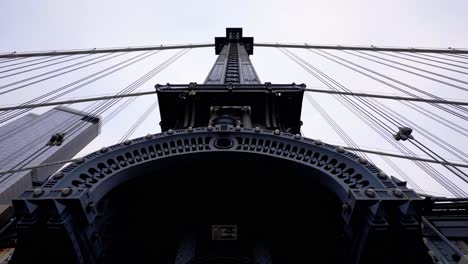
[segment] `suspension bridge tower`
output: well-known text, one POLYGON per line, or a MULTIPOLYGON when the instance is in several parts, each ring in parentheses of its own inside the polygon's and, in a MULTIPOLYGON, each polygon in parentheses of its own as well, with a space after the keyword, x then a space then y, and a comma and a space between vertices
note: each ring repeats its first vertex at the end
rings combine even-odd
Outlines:
POLYGON ((254 52, 254 38, 243 36, 241 28, 227 28, 225 37, 215 38, 215 51, 218 56, 204 83, 156 85, 160 108, 162 132, 131 140, 94 152, 52 176, 41 188, 27 191, 13 201, 18 220, 18 241, 12 263, 211 263, 430 263, 421 225, 422 198, 403 183, 389 176, 365 159, 343 149, 301 136, 301 108, 305 84, 262 84, 249 58, 254 52))

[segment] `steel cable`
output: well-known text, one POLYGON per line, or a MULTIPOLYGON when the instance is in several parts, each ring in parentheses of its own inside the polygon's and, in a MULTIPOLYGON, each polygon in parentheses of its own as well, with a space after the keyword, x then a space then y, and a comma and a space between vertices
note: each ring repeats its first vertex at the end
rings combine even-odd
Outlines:
MULTIPOLYGON (((356 67, 364 70, 380 77, 384 78, 408 88, 415 91, 419 92, 428 96, 435 99, 443 100, 443 99, 425 91, 403 82, 397 80, 393 78, 389 77, 365 67, 362 66, 324 51, 319 51, 328 55, 324 55, 316 51, 308 50, 311 52, 320 56, 328 59, 336 63, 363 75, 378 82, 411 96, 418 98, 422 98, 421 97, 397 86, 364 72, 341 62, 342 61, 346 62, 356 67), (336 60, 330 57, 338 59, 336 60)), ((440 105, 434 104, 430 104, 433 106, 462 119, 468 121, 468 117, 445 107, 440 105)), ((468 113, 467 108, 457 109, 468 113)))
POLYGON ((158 101, 156 100, 155 100, 136 121, 126 132, 120 139, 118 142, 121 143, 127 140, 136 130, 149 116, 155 109, 158 105, 158 101))
MULTIPOLYGON (((423 56, 418 56, 421 55, 425 55, 423 54, 416 55, 412 53, 410 53, 396 52, 396 53, 407 56, 415 58, 417 58, 428 61, 435 62, 437 63, 446 65, 459 68, 468 69, 468 67, 463 66, 451 63, 449 63, 445 61, 436 60, 428 58, 423 56)), ((440 57, 430 56, 431 57, 439 58, 440 57)), ((466 64, 468 64, 467 62, 466 64)))
POLYGON ((443 78, 453 81, 465 84, 468 84, 468 82, 455 78, 422 69, 398 62, 375 55, 359 51, 354 52, 365 55, 363 56, 358 55, 351 52, 341 51, 367 60, 369 60, 379 64, 408 73, 414 75, 449 86, 465 91, 468 91, 468 88, 462 87, 458 85, 453 84, 437 79, 402 68, 385 63, 366 57, 365 56, 369 56, 372 57, 399 65, 405 66, 405 67, 418 70, 427 73, 443 78))
MULTIPOLYGON (((28 101, 21 104, 22 106, 26 106, 39 100, 51 95, 55 94, 55 95, 41 102, 42 103, 50 102, 55 99, 67 94, 68 94, 96 81, 97 81, 114 73, 126 68, 151 56, 159 52, 160 51, 150 51, 137 55, 118 63, 92 74, 86 76, 78 80, 61 87, 28 101), (110 71, 103 74, 84 83, 78 85, 72 88, 72 86, 96 76, 106 71, 110 71), (71 89, 64 90, 68 88, 71 89)), ((10 116, 6 117, 0 119, 0 123, 5 122, 17 116, 27 112, 31 110, 31 109, 23 109, 16 112, 7 111, 2 113, 0 113, 0 117, 10 114, 10 116)))
MULTIPOLYGON (((119 56, 121 56, 124 54, 118 54, 111 57, 105 58, 79 67, 63 72, 58 73, 48 77, 37 80, 36 81, 19 86, 0 93, 0 95, 4 94, 35 84, 54 78, 60 76, 64 75, 68 73, 88 67, 104 61, 106 61, 119 56)), ((55 70, 44 73, 34 76, 18 81, 11 83, 6 85, 0 86, 0 89, 4 89, 20 83, 38 78, 53 73, 61 71, 68 68, 82 64, 86 62, 93 61, 100 58, 105 57, 106 57, 113 54, 105 54, 105 55, 94 58, 77 63, 64 67, 58 70, 55 70)))
MULTIPOLYGON (((19 65, 28 63, 36 61, 44 60, 50 58, 49 56, 44 56, 46 57, 42 57, 31 60, 21 62, 8 65, 0 66, 0 69, 9 67, 19 65)), ((4 59, 6 60, 10 60, 11 63, 12 59, 4 59)), ((1 61, 0 64, 3 62, 5 61, 1 61)), ((27 58, 23 58, 21 59, 25 59, 27 58)))
MULTIPOLYGON (((361 107, 350 100, 350 99, 343 96, 339 96, 338 99, 353 113, 370 127, 378 134, 384 138, 388 142, 398 149, 408 157, 408 153, 414 153, 404 146, 397 144, 391 136, 383 131, 387 130, 385 126, 381 124, 371 115, 361 107), (364 115, 362 116, 351 107, 352 105, 364 115)), ((466 193, 437 171, 428 165, 423 163, 414 161, 416 165, 422 169, 454 195, 458 197, 463 197, 466 193)), ((298 61, 290 57, 294 61, 300 66, 305 69, 307 68, 298 61)), ((333 89, 330 85, 321 78, 318 78, 321 82, 333 89)), ((318 76, 314 75, 311 71, 307 71, 317 78, 318 76)))
MULTIPOLYGON (((38 62, 28 65, 26 65, 11 69, 0 71, 0 73, 4 73, 18 70, 41 64, 47 62, 59 60, 65 58, 72 56, 70 55, 67 55, 59 57, 51 58, 48 60, 46 60, 38 62)), ((0 79, 5 78, 11 76, 17 75, 23 73, 28 72, 39 69, 44 68, 50 66, 56 65, 55 63, 51 63, 51 64, 41 66, 31 69, 25 70, 27 71, 17 72, 12 74, 0 76, 0 79)), ((57 64, 65 62, 69 61, 68 60, 64 60, 66 61, 58 62, 57 64)))

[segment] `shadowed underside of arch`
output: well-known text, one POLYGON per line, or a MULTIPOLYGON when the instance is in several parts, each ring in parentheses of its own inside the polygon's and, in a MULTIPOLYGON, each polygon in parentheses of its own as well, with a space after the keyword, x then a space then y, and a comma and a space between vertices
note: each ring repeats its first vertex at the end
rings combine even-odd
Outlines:
POLYGON ((39 190, 27 191, 13 203, 20 218, 18 247, 13 260, 20 264, 47 255, 47 262, 73 260, 77 263, 123 263, 138 255, 138 263, 156 259, 159 263, 183 263, 187 260, 203 263, 220 263, 224 257, 230 259, 228 263, 294 263, 312 255, 329 263, 375 263, 375 258, 392 250, 392 256, 379 263, 422 263, 419 220, 416 211, 420 199, 415 192, 397 184, 373 165, 353 154, 331 145, 293 135, 265 130, 223 128, 215 127, 172 131, 140 138, 93 153, 55 175, 39 190), (233 241, 218 241, 211 237, 214 225, 234 227, 239 236, 233 241), (38 235, 49 237, 54 241, 41 247, 37 246, 38 235), (147 245, 144 238, 150 238, 154 243, 147 245), (396 231, 402 235, 397 238, 391 236, 396 231))

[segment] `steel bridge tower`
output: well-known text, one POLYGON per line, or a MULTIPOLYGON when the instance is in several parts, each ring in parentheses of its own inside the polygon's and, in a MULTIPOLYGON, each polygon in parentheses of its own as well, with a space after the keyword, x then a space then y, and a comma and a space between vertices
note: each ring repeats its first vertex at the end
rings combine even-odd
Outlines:
POLYGON ((402 182, 386 174, 365 159, 341 148, 303 137, 300 132, 302 102, 305 85, 261 83, 249 57, 254 52, 254 38, 244 37, 240 28, 227 28, 225 37, 215 38, 215 51, 218 57, 204 83, 156 85, 160 108, 162 133, 149 135, 106 148, 91 154, 55 174, 40 188, 27 191, 13 201, 18 221, 17 229, 18 241, 12 263, 218 263, 354 263, 432 263, 429 252, 455 264, 462 259, 456 248, 434 225, 445 223, 460 224, 467 218, 447 219, 442 223, 423 218, 423 213, 438 218, 433 201, 426 201, 402 182))

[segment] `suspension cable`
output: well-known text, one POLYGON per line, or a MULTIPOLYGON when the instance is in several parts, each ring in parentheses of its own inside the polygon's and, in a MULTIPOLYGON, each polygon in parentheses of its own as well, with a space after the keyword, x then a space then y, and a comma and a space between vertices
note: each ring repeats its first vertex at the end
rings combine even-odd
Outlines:
MULTIPOLYGON (((9 67, 23 64, 28 63, 34 62, 35 61, 39 61, 51 58, 47 56, 46 57, 42 57, 31 60, 29 60, 17 63, 1 66, 0 65, 0 69, 9 67)), ((0 64, 4 63, 5 62, 10 62, 15 60, 13 59, 3 59, 6 61, 1 61, 0 64)), ((24 58, 16 58, 19 59, 26 59, 26 57, 24 58)))
MULTIPOLYGON (((143 76, 141 78, 125 88, 120 92, 127 92, 132 91, 136 89, 142 85, 142 84, 151 79, 160 72, 166 68, 174 62, 179 58, 187 53, 190 49, 182 50, 178 53, 174 55, 167 60, 156 67, 143 76)), ((122 98, 114 100, 111 100, 107 103, 99 104, 91 108, 95 110, 91 110, 91 114, 96 116, 101 114, 110 108, 118 102, 122 98)), ((62 131, 66 134, 71 135, 76 133, 84 126, 79 124, 76 123, 71 125, 62 131)), ((84 111, 88 111, 91 106, 84 110, 84 111)))
POLYGON ((127 140, 136 130, 149 116, 156 108, 158 106, 158 102, 156 99, 145 111, 139 118, 126 132, 120 139, 118 142, 121 143, 127 140))
MULTIPOLYGON (((293 57, 297 60, 301 62, 306 66, 315 72, 309 72, 320 80, 330 88, 337 91, 333 85, 328 85, 327 82, 323 82, 322 77, 335 85, 345 91, 351 91, 344 86, 336 81, 332 78, 321 71, 317 68, 313 66, 309 63, 295 54, 289 51, 285 50, 289 55, 293 57), (317 76, 320 75, 321 77, 317 76)), ((370 109, 373 110, 382 117, 384 118, 397 128, 398 124, 393 120, 377 109, 361 98, 357 97, 356 99, 365 105, 370 109)), ((385 123, 376 121, 377 124, 387 127, 391 132, 392 128, 385 123)), ((366 113, 366 115, 371 116, 376 120, 380 120, 371 113, 363 108, 366 113)))
MULTIPOLYGON (((28 57, 24 57, 20 58, 4 58, 4 60, 0 61, 0 64, 11 62, 15 61, 22 60, 26 59, 28 57)), ((6 67, 10 66, 11 65, 7 65, 6 67)))
MULTIPOLYGON (((187 53, 191 49, 185 49, 187 50, 182 50, 172 56, 165 61, 154 68, 141 77, 118 93, 119 94, 127 94, 137 89, 142 85, 148 81, 172 64, 178 59, 187 53)), ((100 115, 112 107, 119 102, 123 98, 118 98, 116 99, 112 99, 101 103, 93 107, 91 111, 90 110, 91 114, 96 116, 100 115)), ((73 133, 81 128, 78 123, 64 130, 64 133, 73 133)))
MULTIPOLYGON (((348 101, 344 105, 353 113, 360 119, 363 121, 388 142, 398 149, 407 156, 411 152, 415 157, 415 154, 403 145, 397 145, 393 138, 386 133, 382 133, 382 129, 388 129, 379 122, 371 115, 360 106, 356 104, 348 98, 344 97, 338 97, 339 101, 348 101), (352 108, 348 107, 348 103, 355 106, 360 112, 367 113, 362 116, 352 108), (365 119, 372 119, 376 123, 370 122, 365 119)), ((449 191, 457 197, 461 197, 466 196, 466 193, 454 184, 443 175, 431 167, 427 164, 421 163, 415 161, 415 164, 423 169, 426 173, 443 186, 449 191)), ((288 56, 300 66, 306 70, 320 80, 326 85, 333 89, 333 87, 312 72, 298 61, 294 60, 292 56, 288 56)))
POLYGON ((87 97, 87 98, 74 99, 43 103, 33 104, 20 105, 8 107, 0 107, 0 111, 5 111, 21 109, 28 109, 59 105, 68 104, 73 104, 87 102, 96 101, 100 101, 119 98, 131 97, 135 97, 147 95, 156 94, 156 91, 147 91, 145 92, 140 92, 124 94, 113 95, 105 96, 87 97))
MULTIPOLYGON (((99 101, 117 98, 131 97, 148 95, 156 93, 156 91, 149 91, 147 92, 143 92, 124 94, 105 96, 100 96, 66 100, 51 102, 47 102, 35 104, 27 104, 11 106, 4 107, 0 107, 0 111, 8 111, 22 109, 28 109, 59 105, 66 104, 73 104, 94 101, 99 101)), ((456 105, 468 105, 468 102, 457 101, 416 98, 396 96, 390 96, 377 94, 361 93, 348 92, 316 89, 307 88, 303 91, 318 93, 333 94, 337 94, 358 97, 367 97, 376 98, 397 100, 404 101, 427 102, 434 103, 456 105)))
MULTIPOLYGON (((364 70, 380 77, 384 78, 408 88, 415 91, 419 92, 428 96, 435 99, 443 100, 443 99, 425 91, 408 84, 382 74, 357 64, 350 61, 324 51, 319 51, 322 53, 312 50, 308 50, 315 54, 328 59, 336 63, 363 75, 378 82, 411 96, 418 98, 422 98, 417 95, 388 82, 371 75, 341 62, 343 61, 363 70, 364 70), (321 53, 327 54, 325 55, 321 53)), ((432 104, 433 106, 462 119, 468 121, 468 117, 445 107, 437 104, 432 104)), ((468 112, 466 108, 458 109, 459 110, 468 112)))
POLYGON ((387 156, 381 156, 382 159, 400 176, 406 181, 414 188, 415 188, 418 193, 424 193, 424 190, 414 181, 402 170, 387 156))
MULTIPOLYGON (((366 116, 361 114, 351 107, 347 107, 352 113, 374 130, 375 132, 401 152, 405 155, 402 156, 412 161, 432 178, 440 184, 451 193, 457 197, 466 197, 468 194, 456 185, 435 169, 426 163, 438 163, 440 162, 433 159, 413 159, 408 157, 416 157, 417 155, 405 146, 398 144, 386 133, 381 128, 371 121, 367 120, 366 116), (422 164, 420 161, 427 162, 422 164)), ((337 99, 343 103, 342 97, 337 99)), ((397 157, 398 156, 388 155, 389 156, 397 157)), ((346 107, 347 103, 344 104, 346 107)))
POLYGON ((0 54, 0 58, 13 58, 26 57, 49 56, 74 55, 83 54, 113 53, 127 52, 144 51, 178 49, 188 49, 210 47, 214 47, 216 44, 186 44, 166 45, 162 45, 150 46, 142 46, 126 47, 104 48, 83 49, 79 50, 78 49, 72 50, 64 50, 44 51, 26 52, 16 53, 0 54))
POLYGON ((422 102, 442 104, 457 105, 468 105, 468 102, 458 101, 454 101, 443 99, 435 99, 419 98, 409 97, 395 96, 376 94, 364 93, 350 92, 336 91, 324 90, 308 88, 303 90, 305 91, 318 93, 337 94, 346 95, 356 97, 367 97, 385 99, 389 99, 401 101, 407 101, 422 102))
POLYGON ((137 99, 139 97, 134 97, 126 99, 125 98, 124 102, 115 109, 113 111, 103 118, 103 126, 107 124, 109 122, 122 111, 137 99))
POLYGON ((75 159, 64 160, 47 163, 39 164, 37 165, 25 166, 21 168, 17 169, 13 169, 5 171, 1 171, 0 174, 1 175, 7 174, 20 172, 22 171, 26 171, 34 169, 41 168, 58 165, 64 164, 77 161, 79 160, 79 158, 75 158, 75 159))
POLYGON ((440 54, 438 55, 443 56, 445 57, 441 57, 427 54, 421 53, 419 54, 426 57, 436 58, 437 59, 441 59, 446 61, 450 61, 462 64, 468 64, 468 62, 461 61, 446 57, 451 55, 444 54, 440 54))
MULTIPOLYGON (((56 94, 53 96, 48 98, 40 103, 45 103, 50 102, 55 99, 63 96, 79 89, 85 86, 101 79, 121 70, 126 68, 151 56, 152 56, 160 51, 148 51, 125 60, 117 63, 111 66, 92 74, 86 76, 78 80, 58 88, 54 90, 33 99, 23 103, 19 106, 31 105, 32 102, 36 102, 41 99, 51 95, 56 94), (70 87, 84 81, 86 81, 72 88, 70 87), (104 72, 107 72, 99 76, 96 76, 104 72), (93 77, 96 77, 88 81, 87 80, 93 77)), ((0 119, 0 123, 2 123, 31 110, 31 108, 27 108, 10 114, 10 116, 0 119)), ((3 112, 5 113, 0 113, 0 117, 5 115, 9 112, 3 112)), ((61 104, 67 104, 66 102, 61 104)))
MULTIPOLYGON (((322 107, 319 103, 312 98, 309 94, 305 94, 306 99, 307 99, 312 106, 316 109, 332 128, 335 132, 347 145, 355 148, 359 148, 357 144, 352 139, 333 119, 322 107)), ((358 151, 359 154, 367 159, 373 163, 371 159, 364 153, 358 151)))
MULTIPOLYGON (((425 172, 432 178, 456 197, 464 197, 468 196, 468 194, 456 185, 435 169, 426 163, 438 163, 440 162, 433 159, 414 159, 410 157, 416 157, 416 154, 407 148, 406 146, 397 144, 387 133, 370 121, 364 116, 361 116, 361 114, 351 107, 347 107, 351 112, 370 127, 379 135, 390 144, 403 153, 402 158, 408 159, 413 161, 415 165, 422 169, 425 172)), ((341 97, 337 99, 342 102, 346 106, 347 104, 343 101, 341 97)), ((387 155, 387 156, 399 158, 397 153, 398 156, 391 155, 387 155)), ((373 154, 379 154, 378 152, 373 154)))
MULTIPOLYGON (((466 162, 464 158, 459 155, 462 155, 468 157, 466 154, 456 148, 428 131, 418 126, 409 120, 404 118, 408 122, 414 126, 418 127, 423 132, 424 136, 431 140, 432 142, 446 150, 450 153, 454 155, 458 158, 466 162), (440 140, 444 144, 439 143, 440 140), (433 137, 437 140, 432 140, 433 137)), ((400 127, 405 125, 400 122, 396 119, 390 116, 389 113, 385 113, 382 109, 379 109, 375 106, 379 104, 382 108, 383 105, 373 99, 371 104, 364 100, 359 100, 359 101, 375 111, 384 118, 395 125, 400 127)), ((395 115, 399 116, 400 118, 404 117, 392 110, 387 107, 384 107, 389 111, 395 115)), ((292 54, 298 59, 302 61, 302 62, 312 68, 312 66, 300 58, 296 55, 292 54)), ((336 83, 337 85, 343 87, 341 88, 348 91, 350 90, 340 84, 336 83)), ((318 68, 314 70, 319 71, 318 68)))
MULTIPOLYGON (((111 54, 105 54, 105 55, 97 57, 96 59, 96 57, 83 61, 73 64, 69 65, 65 68, 59 69, 54 69, 54 70, 39 74, 39 75, 32 76, 21 80, 10 83, 0 86, 0 89, 4 89, 15 85, 41 77, 49 74, 57 72, 64 69, 72 67, 78 65, 94 60, 98 59, 102 57, 108 56, 111 54)), ((87 57, 92 55, 85 55, 83 56, 76 57, 73 59, 79 59, 83 57, 87 57)))
POLYGON ((271 43, 259 43, 258 42, 254 43, 254 47, 264 47, 287 48, 313 49, 334 50, 349 50, 372 51, 391 51, 410 52, 421 53, 419 52, 432 53, 440 53, 447 54, 445 53, 460 54, 468 54, 468 49, 456 49, 450 48, 446 49, 436 48, 429 48, 397 47, 393 47, 373 46, 375 45, 367 46, 356 46, 332 45, 314 45, 306 43, 302 44, 293 44, 271 43))
POLYGON ((20 83, 24 82, 51 74, 51 73, 61 72, 48 77, 37 80, 36 81, 19 86, 0 93, 0 95, 8 93, 25 87, 45 81, 56 77, 61 76, 74 71, 94 65, 98 63, 112 59, 116 57, 124 55, 125 53, 119 54, 109 57, 106 56, 109 56, 113 54, 105 54, 99 57, 93 58, 80 62, 58 69, 37 75, 18 81, 5 85, 1 86, 0 85, 0 89, 4 89, 20 83), (59 71, 75 66, 85 63, 90 61, 95 61, 91 63, 87 64, 81 66, 64 72, 59 71), (95 60, 99 59, 104 57, 108 58, 106 58, 96 61, 95 60))
MULTIPOLYGON (((434 143, 461 159, 464 160, 464 158, 457 154, 465 155, 464 153, 449 144, 447 145, 452 147, 452 149, 446 148, 448 147, 442 144, 441 144, 437 141, 432 139, 431 137, 433 137, 440 140, 441 139, 437 137, 428 131, 423 129, 422 132, 426 132, 423 134, 434 143), (453 151, 453 150, 457 150, 458 151, 453 151)), ((388 113, 385 113, 381 110, 374 106, 378 103, 374 101, 373 100, 374 104, 370 104, 364 100, 360 100, 362 104, 363 103, 366 104, 369 108, 373 108, 375 112, 376 111, 384 118, 388 121, 392 122, 396 122, 398 126, 404 126, 399 121, 388 115, 388 113)), ((464 172, 460 170, 455 168, 458 172, 457 172, 447 167, 446 168, 462 179, 466 181, 464 177, 459 174, 460 173, 468 177, 464 172)), ((430 149, 426 147, 428 151, 429 151, 439 158, 443 160, 443 158, 439 155, 430 149)), ((340 85, 342 88, 347 90, 344 86, 340 85)), ((419 142, 419 144, 423 144, 421 143, 419 142)), ((398 113, 393 112, 396 114, 398 113)))
POLYGON ((390 114, 401 120, 403 120, 413 128, 415 128, 433 143, 437 145, 458 158, 459 159, 468 164, 468 154, 462 151, 457 148, 431 132, 427 130, 423 127, 412 121, 385 105, 375 100, 371 102, 386 110, 390 114))
MULTIPOLYGON (((438 158, 446 163, 446 159, 445 159, 439 155, 434 151, 416 139, 412 140, 409 141, 409 142, 431 157, 435 160, 438 158)), ((468 183, 468 174, 467 174, 458 168, 456 167, 451 168, 445 165, 444 166, 444 167, 465 182, 468 183)))
MULTIPOLYGON (((465 75, 468 75, 468 72, 461 71, 446 67, 430 63, 417 60, 411 59, 407 57, 399 56, 394 54, 381 52, 378 52, 378 53, 383 55, 392 57, 396 58, 413 62, 424 65, 429 66, 436 68, 453 72, 465 75)), ((401 53, 404 55, 405 55, 409 56, 413 54, 407 54, 401 53)), ((413 67, 419 70, 423 71, 423 70, 416 67, 413 67)), ((464 68, 468 69, 468 67, 461 67, 464 68)), ((405 65, 407 64, 402 64, 405 65)))
POLYGON ((465 128, 431 111, 426 111, 419 109, 421 108, 416 107, 412 104, 406 102, 400 101, 400 103, 423 115, 436 121, 442 124, 447 127, 448 127, 464 136, 468 137, 468 130, 465 128))
POLYGON ((439 77, 448 79, 452 81, 459 82, 464 84, 468 84, 468 82, 455 78, 450 77, 442 74, 440 74, 430 71, 425 70, 405 64, 394 61, 389 59, 383 58, 379 56, 357 51, 355 52, 357 53, 365 55, 365 56, 361 56, 347 51, 342 51, 344 52, 364 59, 369 60, 382 65, 395 69, 427 79, 459 89, 464 91, 468 91, 468 88, 463 87, 437 79, 412 71, 385 63, 366 57, 367 56, 373 57, 382 60, 394 63, 395 64, 402 65, 408 68, 416 69, 420 71, 434 75, 439 77))
MULTIPOLYGON (((411 53, 407 53, 397 52, 397 54, 399 54, 411 57, 417 58, 428 61, 435 62, 441 64, 448 65, 454 67, 465 69, 468 69, 468 67, 463 66, 451 63, 449 63, 445 61, 443 61, 432 59, 425 57, 424 56, 426 54, 418 54, 423 56, 419 56, 411 53)), ((435 57, 435 56, 429 56, 431 57, 435 57)), ((436 57, 436 58, 440 58, 438 57, 436 57)), ((440 59, 442 59, 441 57, 440 59)), ((468 64, 467 62, 466 64, 468 64)))
MULTIPOLYGON (((62 63, 72 60, 72 59, 68 60, 65 60, 40 66, 22 71, 16 72, 9 74, 1 76, 0 75, 0 79, 1 79, 29 72, 47 67, 53 66, 62 63)), ((46 62, 54 61, 66 58, 71 56, 73 55, 64 55, 66 56, 54 57, 56 58, 51 58, 48 60, 38 62, 28 65, 26 65, 11 69, 0 71, 0 73, 4 73, 8 72, 15 71, 37 65, 42 64, 46 62)))
MULTIPOLYGON (((386 113, 379 109, 374 105, 370 104, 366 101, 362 99, 358 98, 357 98, 360 102, 366 105, 370 108, 377 112, 383 118, 397 126, 402 126, 402 124, 397 120, 393 118, 386 113)), ((314 69, 328 79, 332 81, 338 86, 339 86, 343 89, 349 91, 349 89, 348 89, 325 75, 325 74, 321 72, 317 69, 303 60, 299 57, 297 55, 293 54, 294 55, 296 59, 300 60, 305 64, 314 69)), ((447 169, 463 180, 468 182, 460 173, 468 177, 464 172, 456 168, 452 169, 446 166, 443 166, 447 169)), ((428 148, 427 148, 429 152, 443 160, 443 158, 438 155, 434 152, 428 148)), ((383 123, 379 123, 378 121, 375 122, 383 128, 384 128, 383 123)), ((368 112, 367 111, 367 115, 373 115, 368 112)), ((433 156, 430 156, 435 159, 437 159, 433 156)), ((426 152, 426 154, 428 154, 429 155, 430 154, 426 152)))
MULTIPOLYGON (((68 137, 71 136, 79 131, 84 125, 82 125, 78 124, 79 121, 75 122, 73 122, 67 126, 67 127, 62 130, 68 137)), ((23 167, 27 165, 30 161, 34 160, 37 155, 32 157, 31 157, 22 161, 13 167, 12 169, 18 169, 21 165, 26 164, 23 167)), ((157 67, 158 71, 154 72, 150 71, 152 75, 151 77, 158 73, 163 69, 166 67, 157 67)), ((38 152, 42 150, 43 152, 46 151, 48 146, 46 146, 36 152, 38 152)), ((180 55, 180 53, 184 54, 189 50, 185 50, 185 52, 183 51, 175 55, 180 55)), ((12 175, 3 178, 0 182, 2 182, 12 175)), ((170 58, 169 61, 171 64, 174 60, 172 57, 172 61, 170 58)), ((181 56, 176 56, 176 59, 180 57, 181 56)), ((139 87, 138 85, 135 89, 139 87)), ((141 85, 142 83, 138 84, 141 85)), ((150 79, 145 80, 146 81, 150 79)), ((100 113, 99 111, 98 114, 100 113)))
POLYGON ((462 55, 454 54, 449 54, 443 53, 443 55, 455 57, 457 58, 468 59, 468 57, 462 55))
POLYGON ((379 155, 392 157, 411 160, 416 161, 420 161, 430 163, 445 165, 456 167, 461 167, 468 168, 468 164, 459 163, 455 162, 442 161, 431 159, 423 158, 415 156, 411 156, 403 155, 392 153, 366 149, 349 147, 350 146, 340 146, 345 149, 353 151, 359 151, 367 153, 379 155))

